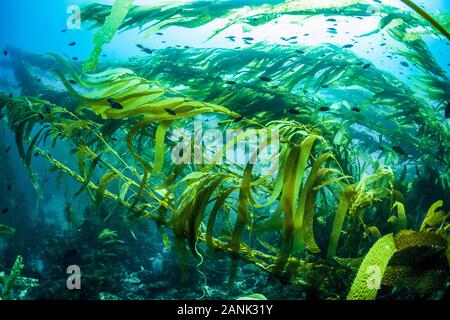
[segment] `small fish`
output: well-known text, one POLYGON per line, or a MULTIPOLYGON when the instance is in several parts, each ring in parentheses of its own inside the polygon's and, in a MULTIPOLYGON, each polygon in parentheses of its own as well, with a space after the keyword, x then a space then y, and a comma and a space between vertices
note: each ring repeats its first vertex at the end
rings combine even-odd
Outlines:
POLYGON ((358 19, 363 20, 363 17, 354 17, 358 19))
POLYGON ((364 70, 369 68, 370 66, 371 68, 371 64, 369 62, 367 65, 366 63, 363 67, 364 70))
POLYGON ((258 78, 263 81, 265 82, 269 82, 273 80, 272 79, 268 77, 264 76, 259 76, 258 78))
POLYGON ((76 42, 73 42, 69 43, 69 46, 75 46, 76 44, 76 42))
POLYGON ((67 32, 67 29, 64 29, 60 31, 63 33, 67 32))
POLYGON ((307 33, 305 33, 304 36, 309 36, 309 34, 307 33))
POLYGON ((407 155, 405 151, 402 148, 398 146, 393 146, 392 149, 397 153, 401 155, 405 156, 407 155))
POLYGON ((78 57, 72 57, 72 60, 77 61, 78 61, 78 57))
POLYGON ((374 2, 382 4, 381 3, 383 2, 380 0, 373 0, 374 2))
POLYGON ((357 66, 361 66, 365 63, 361 62, 356 63, 357 66))
POLYGON ((9 94, 9 98, 12 98, 13 96, 13 94, 9 94))
POLYGON ((286 40, 289 41, 294 40, 298 38, 297 36, 293 36, 288 39, 286 40))
POLYGON ((157 31, 156 35, 162 36, 163 34, 164 33, 158 32, 157 31))
POLYGON ((34 157, 38 157, 39 155, 39 153, 37 151, 35 154, 34 152, 34 157))
POLYGON ((47 114, 48 112, 50 115, 51 111, 51 107, 47 104, 44 104, 43 106, 47 114))
POLYGON ((381 47, 386 46, 386 43, 381 43, 380 45, 381 47))
POLYGON ((351 44, 346 44, 348 45, 344 45, 343 48, 351 48, 355 45, 351 44))
POLYGON ((140 44, 137 44, 136 47, 138 47, 142 51, 148 54, 153 54, 154 50, 147 48, 140 44))
POLYGON ((330 110, 330 108, 328 107, 323 107, 319 108, 319 111, 324 112, 326 112, 330 110))
POLYGON ((41 79, 40 78, 36 81, 41 82, 41 79))
POLYGON ((325 21, 333 22, 336 22, 337 20, 333 18, 330 18, 325 21))
POLYGON ((252 41, 255 39, 251 37, 243 37, 242 39, 246 41, 252 41))
POLYGON ((7 190, 10 191, 12 190, 12 188, 10 184, 7 185, 7 190))
POLYGON ((296 50, 294 51, 300 54, 305 54, 305 52, 301 50, 296 50))
POLYGON ((242 116, 240 116, 236 118, 232 121, 236 123, 241 121, 245 118, 242 116))
POLYGON ((401 61, 400 64, 405 67, 409 67, 409 64, 407 62, 401 61))
POLYGON ((233 36, 227 36, 226 39, 228 39, 233 42, 235 42, 235 38, 237 37, 233 36))
POLYGON ((4 56, 7 56, 8 55, 8 51, 4 50, 3 52, 4 56))
POLYGON ((322 85, 322 88, 329 88, 331 86, 327 85, 322 85))
POLYGON ((74 249, 71 249, 67 251, 66 252, 63 257, 64 260, 66 260, 74 256, 78 253, 77 249, 73 248, 74 249))
POLYGON ((177 114, 174 110, 167 108, 165 108, 165 111, 169 114, 173 116, 176 116, 177 114))
POLYGON ((8 208, 4 208, 3 210, 2 208, 1 214, 5 214, 8 213, 9 209, 8 208))
POLYGON ((112 98, 108 98, 107 101, 113 109, 120 110, 124 109, 124 107, 114 99, 112 98))
POLYGON ((77 84, 77 82, 75 80, 71 79, 67 81, 69 81, 69 83, 73 84, 77 84))
POLYGON ((234 85, 237 83, 234 81, 230 80, 225 82, 227 83, 225 84, 234 85))
POLYGON ((284 37, 280 37, 280 39, 284 41, 288 41, 288 39, 284 37))
POLYGON ((294 115, 299 115, 301 114, 297 109, 293 108, 289 109, 288 108, 287 112, 294 115))
POLYGON ((5 150, 4 152, 7 153, 11 150, 11 146, 8 146, 5 150))
POLYGON ((355 112, 359 112, 357 113, 361 112, 361 109, 357 107, 353 107, 351 110, 355 112))
POLYGON ((106 57, 107 55, 106 54, 102 54, 102 57, 106 57))
POLYGON ((450 118, 450 103, 449 101, 445 109, 445 118, 448 119, 450 118))

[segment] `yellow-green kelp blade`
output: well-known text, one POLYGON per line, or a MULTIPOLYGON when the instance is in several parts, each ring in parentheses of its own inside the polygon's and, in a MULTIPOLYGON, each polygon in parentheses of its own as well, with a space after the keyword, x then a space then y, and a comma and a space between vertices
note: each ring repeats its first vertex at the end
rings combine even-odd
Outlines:
POLYGON ((358 271, 346 300, 374 300, 381 285, 382 277, 391 258, 394 254, 396 250, 393 234, 389 234, 379 239, 375 244, 374 244, 365 257, 358 271))

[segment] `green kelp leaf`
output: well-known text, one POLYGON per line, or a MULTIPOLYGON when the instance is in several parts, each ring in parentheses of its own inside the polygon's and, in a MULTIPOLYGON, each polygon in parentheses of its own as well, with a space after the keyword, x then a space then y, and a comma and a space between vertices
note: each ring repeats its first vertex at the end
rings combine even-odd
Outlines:
POLYGON ((164 164, 165 137, 168 129, 171 123, 171 121, 162 121, 158 127, 156 132, 155 143, 155 157, 153 169, 152 173, 155 174, 159 173, 162 169, 164 164))
POLYGON ((389 234, 379 239, 375 244, 374 244, 365 257, 358 271, 346 300, 374 300, 380 287, 383 275, 390 260, 396 251, 396 247, 393 234, 389 234))
POLYGON ((0 224, 0 234, 10 235, 14 234, 16 230, 13 228, 6 225, 0 224))
POLYGON ((244 296, 237 298, 237 300, 267 300, 267 299, 264 295, 255 293, 257 294, 252 294, 244 296))
POLYGON ((116 0, 113 5, 111 13, 105 20, 104 24, 100 30, 95 35, 93 41, 95 46, 89 58, 83 64, 83 68, 84 72, 89 72, 94 71, 96 67, 104 45, 110 42, 122 24, 132 6, 133 0, 116 0))
POLYGON ((94 159, 93 159, 89 168, 88 174, 84 177, 83 177, 85 180, 83 184, 77 192, 75 192, 75 197, 81 194, 83 190, 85 190, 91 181, 92 177, 94 176, 95 170, 97 166, 101 159, 101 155, 99 155, 94 159))
POLYGON ((3 298, 8 300, 12 289, 19 277, 23 270, 24 266, 23 258, 19 255, 16 259, 14 264, 11 270, 10 274, 7 278, 4 290, 3 291, 3 298))
POLYGON ((330 258, 335 257, 339 240, 342 229, 347 212, 352 202, 351 202, 356 193, 356 189, 352 184, 343 191, 339 197, 339 203, 336 212, 332 227, 331 235, 330 236, 327 254, 327 257, 330 258))
POLYGON ((98 184, 98 189, 95 196, 95 205, 97 209, 99 208, 105 192, 108 185, 111 181, 117 177, 118 177, 118 173, 116 172, 108 172, 101 178, 98 184))
POLYGON ((241 247, 242 235, 246 225, 247 225, 249 218, 249 208, 251 188, 250 189, 252 177, 253 163, 248 163, 245 169, 240 189, 238 209, 236 223, 232 235, 232 239, 231 243, 233 252, 233 257, 232 266, 230 274, 229 286, 233 284, 236 276, 238 263, 238 253, 241 247))
MULTIPOLYGON (((307 202, 316 198, 318 190, 313 189, 320 184, 325 176, 324 172, 319 179, 318 174, 322 166, 329 158, 334 156, 330 153, 325 153, 316 160, 313 165, 311 171, 305 184, 300 193, 298 212, 296 219, 303 218, 301 219, 307 220, 297 224, 298 226, 295 232, 298 233, 303 233, 294 235, 294 252, 299 254, 303 246, 303 238, 307 232, 308 234, 308 242, 307 246, 310 251, 318 253, 320 250, 315 243, 313 233, 313 220, 314 203, 307 202)), ((307 151, 310 151, 309 146, 307 151)))
POLYGON ((397 216, 395 220, 396 224, 397 232, 398 232, 407 228, 407 218, 404 205, 400 202, 396 201, 393 206, 392 209, 392 210, 397 209, 397 216))

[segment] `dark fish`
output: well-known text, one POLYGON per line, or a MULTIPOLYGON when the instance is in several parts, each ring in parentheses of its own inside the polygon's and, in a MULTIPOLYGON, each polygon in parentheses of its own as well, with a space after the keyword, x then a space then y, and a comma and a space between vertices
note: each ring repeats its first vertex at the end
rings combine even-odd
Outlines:
POLYGON ((43 106, 46 112, 47 113, 51 113, 51 108, 48 104, 44 104, 43 106))
POLYGON ((4 152, 7 153, 11 150, 11 146, 8 146, 5 150, 4 152))
POLYGON ((307 33, 305 33, 304 36, 309 36, 309 34, 307 33))
POLYGON ((331 31, 335 31, 337 30, 333 27, 329 27, 328 29, 327 27, 327 30, 331 31))
POLYGON ((74 80, 70 79, 69 82, 69 83, 73 84, 77 84, 78 83, 74 80))
POLYGON ((279 87, 278 85, 275 85, 271 88, 276 89, 280 88, 279 87))
POLYGON ((382 4, 381 3, 383 2, 380 0, 373 0, 374 2, 382 4))
POLYGON ((381 46, 386 46, 386 43, 381 43, 380 46, 383 47, 381 46))
POLYGON ((102 54, 102 57, 106 57, 107 55, 106 54, 102 54))
POLYGON ((12 190, 12 188, 10 184, 7 185, 7 190, 10 191, 12 190))
POLYGON ((154 50, 147 48, 139 44, 135 45, 144 52, 148 54, 153 54, 154 50))
POLYGON ((41 82, 41 79, 40 78, 36 81, 41 82))
POLYGON ((305 54, 305 52, 300 50, 296 50, 294 51, 301 54, 305 54))
POLYGON ((407 62, 401 61, 400 64, 405 67, 409 67, 409 64, 407 62))
POLYGON ((242 39, 246 41, 252 41, 255 39, 251 37, 243 37, 242 39))
POLYGON ((318 111, 326 112, 330 110, 330 108, 328 107, 322 107, 318 109, 320 110, 318 111))
POLYGON ((302 114, 296 109, 292 108, 290 109, 288 109, 287 112, 294 115, 298 115, 302 114))
POLYGON ((237 83, 234 81, 230 80, 225 82, 227 83, 225 84, 234 85, 237 83))
POLYGON ((72 60, 77 61, 78 61, 78 57, 72 57, 72 60))
POLYGON ((228 39, 233 42, 235 42, 235 38, 237 37, 233 36, 227 36, 226 39, 228 39))
POLYGON ((361 112, 361 109, 357 107, 353 107, 351 110, 355 112, 361 112))
POLYGON ((323 85, 322 88, 329 88, 331 86, 327 85, 323 85))
POLYGON ((156 35, 162 36, 163 34, 164 33, 158 32, 157 31, 156 35))
POLYGON ((362 62, 358 62, 357 64, 356 62, 356 65, 361 66, 365 63, 362 62))
POLYGON ((64 29, 60 31, 63 33, 67 32, 67 29, 64 29))
POLYGON ((245 118, 243 116, 238 116, 240 117, 235 118, 233 122, 234 122, 236 123, 241 121, 245 118))
POLYGON ((71 249, 67 251, 66 252, 63 257, 64 260, 66 260, 76 255, 79 252, 75 249, 71 249))
POLYGON ((39 155, 39 153, 37 152, 33 155, 36 157, 40 156, 39 155))
POLYGON ((69 43, 69 46, 75 46, 76 44, 76 42, 73 42, 69 43))
POLYGON ((165 111, 169 114, 173 116, 176 116, 177 114, 174 110, 167 108, 165 108, 165 111))
POLYGON ((112 98, 108 98, 107 101, 113 109, 121 110, 125 108, 124 107, 114 99, 112 98))
POLYGON ((268 77, 264 76, 260 76, 259 79, 265 82, 269 82, 273 80, 272 79, 268 77))
POLYGON ((12 98, 13 96, 13 94, 9 94, 9 98, 12 98))
POLYGON ((365 64, 363 67, 364 70, 367 69, 372 65, 368 63, 369 64, 365 64))
POLYGON ((325 21, 333 22, 336 22, 337 20, 333 18, 330 18, 325 21))
POLYGON ((348 45, 344 45, 343 48, 351 48, 355 45, 351 44, 346 44, 348 45))
POLYGON ((446 119, 450 118, 450 103, 449 101, 445 109, 445 117, 446 119))
POLYGON ((407 155, 405 151, 402 148, 398 146, 393 146, 392 149, 397 153, 401 155, 405 156, 407 155))
POLYGON ((4 56, 7 56, 8 55, 8 51, 4 50, 3 52, 4 56))
POLYGON ((5 209, 2 209, 1 213, 4 214, 8 213, 9 209, 7 208, 3 208, 5 209))
POLYGON ((354 17, 361 20, 364 18, 362 17, 354 17))
POLYGON ((288 39, 286 40, 289 41, 294 40, 298 38, 297 36, 293 36, 288 39))

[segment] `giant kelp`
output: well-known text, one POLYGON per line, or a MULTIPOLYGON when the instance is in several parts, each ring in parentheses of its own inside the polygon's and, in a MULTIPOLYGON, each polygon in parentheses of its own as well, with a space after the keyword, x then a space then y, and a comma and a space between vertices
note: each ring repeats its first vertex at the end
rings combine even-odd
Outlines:
MULTIPOLYGON (((448 214, 447 202, 450 129, 436 105, 448 96, 448 79, 421 39, 407 42, 407 51, 399 51, 408 61, 416 62, 421 75, 420 83, 427 84, 423 97, 400 79, 343 48, 328 44, 311 47, 256 44, 243 49, 168 48, 159 50, 150 57, 133 59, 122 68, 106 63, 98 73, 88 74, 59 56, 52 55, 56 78, 62 82, 71 102, 70 106, 52 100, 51 92, 39 97, 0 95, 4 121, 12 130, 25 165, 35 181, 31 155, 35 153, 47 159, 51 165, 81 183, 76 196, 87 190, 98 211, 104 201, 111 201, 125 208, 124 220, 132 231, 141 220, 151 220, 156 223, 167 248, 176 251, 186 281, 190 265, 207 280, 203 269, 207 255, 219 250, 229 252, 231 259, 229 285, 233 285, 241 259, 253 264, 275 276, 303 286, 316 286, 321 273, 331 274, 355 265, 365 255, 352 286, 336 294, 337 298, 375 299, 380 285, 410 288, 422 296, 441 286, 448 272, 443 253, 447 248, 448 214), (258 129, 279 132, 279 170, 273 174, 262 174, 250 160, 260 156, 256 151, 244 164, 170 163, 171 148, 177 142, 167 136, 178 129, 188 128, 192 121, 207 118, 220 130, 235 129, 236 138, 217 153, 217 160, 258 129), (408 184, 407 169, 397 164, 399 158, 420 173, 422 166, 433 164, 441 178, 439 191, 430 195, 435 205, 416 203, 407 196, 421 191, 421 186, 408 184), (68 162, 50 153, 60 142, 70 146, 70 156, 77 161, 78 168, 70 168, 68 162), (374 266, 378 277, 371 287, 366 286, 374 266), (420 227, 411 216, 410 205, 418 217, 425 216, 420 227), (426 261, 438 262, 424 272, 420 267, 426 261), (413 284, 422 278, 427 283, 420 287, 413 284)), ((363 1, 324 1, 314 4, 303 1, 260 1, 256 7, 243 7, 242 1, 190 1, 181 7, 165 4, 131 8, 121 26, 122 30, 139 27, 151 32, 170 26, 197 27, 221 17, 229 17, 228 25, 241 24, 257 27, 285 15, 307 17, 318 15, 364 16, 373 14, 363 1)), ((386 17, 381 20, 380 30, 387 29, 394 40, 402 42, 409 27, 419 24, 410 14, 391 7, 380 6, 386 17)), ((111 11, 109 6, 85 5, 84 18, 102 25, 111 11)), ((111 230, 105 229, 104 236, 118 242, 111 230)), ((124 16, 114 20, 116 29, 124 16)))

